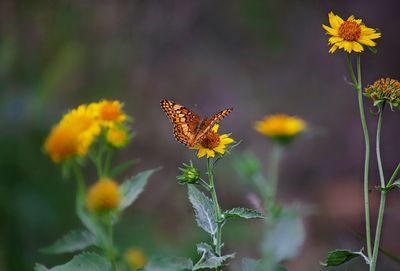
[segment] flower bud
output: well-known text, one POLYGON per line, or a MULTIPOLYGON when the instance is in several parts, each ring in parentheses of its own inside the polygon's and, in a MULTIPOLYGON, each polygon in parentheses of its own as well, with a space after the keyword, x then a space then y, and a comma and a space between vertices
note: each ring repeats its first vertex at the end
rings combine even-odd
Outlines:
POLYGON ((177 178, 178 182, 182 184, 186 183, 191 184, 196 183, 200 178, 200 173, 196 167, 194 167, 192 161, 191 163, 191 160, 189 165, 184 163, 183 165, 184 167, 183 168, 179 168, 182 173, 181 175, 177 176, 177 178))

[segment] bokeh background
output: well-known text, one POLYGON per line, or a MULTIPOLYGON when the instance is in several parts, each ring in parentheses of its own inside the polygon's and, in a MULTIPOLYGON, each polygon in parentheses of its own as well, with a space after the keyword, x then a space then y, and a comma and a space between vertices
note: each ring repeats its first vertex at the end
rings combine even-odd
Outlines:
MULTIPOLYGON (((221 130, 244 142, 234 152, 253 151, 265 166, 268 161, 269 142, 251 128, 254 122, 266 114, 284 112, 307 119, 312 129, 288 149, 282 163, 279 198, 287 204, 298 202, 315 207, 316 212, 304 218, 307 234, 305 243, 298 257, 287 264, 290 270, 320 270, 319 262, 329 250, 340 247, 358 249, 364 246, 358 236, 364 233, 362 194, 363 138, 360 126, 355 92, 348 84, 344 53, 328 54, 327 39, 320 24, 327 23, 327 13, 331 10, 345 17, 354 14, 383 33, 376 56, 367 51, 362 58, 364 83, 370 83, 382 76, 398 78, 400 70, 399 1, 315 1, 244 0, 224 1, 56 1, 38 0, 32 1, 0 0, 0 270, 31 270, 36 261, 50 266, 63 263, 72 256, 49 256, 37 252, 40 248, 49 244, 72 228, 81 226, 74 212, 75 183, 62 180, 60 171, 42 151, 43 142, 52 125, 69 109, 79 104, 106 98, 124 100, 126 111, 135 118, 134 127, 137 135, 129 147, 118 155, 118 160, 140 158, 141 163, 129 170, 126 176, 147 168, 163 165, 163 170, 153 176, 145 192, 124 217, 117 229, 117 239, 122 249, 132 246, 140 247, 148 255, 168 255, 195 256, 195 243, 207 237, 195 225, 192 207, 186 197, 186 188, 176 183, 177 167, 190 159, 197 161, 193 153, 174 140, 170 124, 159 107, 159 99, 168 98, 188 106, 203 115, 211 114, 224 107, 233 106, 236 110, 222 123, 221 130)), ((224 160, 218 170, 218 189, 223 207, 251 206, 248 195, 255 192, 232 168, 233 156, 224 160)), ((237 259, 247 256, 257 258, 260 222, 237 221, 226 226, 225 251, 238 251, 237 259)), ((384 122, 382 151, 387 176, 399 161, 399 113, 387 111, 384 122)), ((400 225, 399 195, 397 191, 390 194, 384 223, 382 247, 400 258, 400 244, 397 232, 400 225)), ((373 154, 370 185, 373 210, 377 209, 378 193, 374 188, 379 182, 373 154)), ((400 265, 383 255, 379 261, 380 270, 400 270, 400 265)), ((365 270, 362 260, 358 259, 338 270, 365 270)), ((375 130, 376 117, 368 113, 369 130, 375 130)), ((367 101, 367 110, 373 106, 367 101)))

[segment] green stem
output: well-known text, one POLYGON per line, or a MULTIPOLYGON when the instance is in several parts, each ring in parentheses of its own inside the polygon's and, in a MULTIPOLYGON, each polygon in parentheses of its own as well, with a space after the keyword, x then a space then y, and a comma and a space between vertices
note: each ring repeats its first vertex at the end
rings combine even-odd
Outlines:
MULTIPOLYGON (((216 216, 217 225, 217 229, 216 236, 213 241, 214 241, 215 251, 218 256, 221 256, 222 236, 222 230, 223 220, 220 207, 219 205, 214 182, 214 166, 212 158, 207 158, 207 171, 209 180, 210 190, 210 191, 212 198, 213 205, 216 216)), ((215 270, 222 270, 222 268, 218 268, 215 270)))
POLYGON ((373 254, 372 259, 370 265, 370 271, 374 271, 376 270, 376 266, 379 250, 380 241, 382 225, 383 221, 384 212, 387 192, 382 190, 381 195, 380 204, 378 217, 377 222, 375 238, 373 254))
POLYGON ((362 86, 361 67, 361 63, 360 54, 357 54, 357 58, 356 62, 357 68, 357 78, 356 78, 351 61, 350 54, 347 54, 347 63, 350 74, 354 85, 357 91, 360 118, 364 136, 365 148, 364 174, 364 204, 365 214, 366 236, 367 248, 368 258, 371 259, 372 257, 372 250, 370 218, 369 197, 369 172, 370 150, 370 142, 364 107, 363 101, 362 86))
POLYGON ((380 179, 382 189, 383 188, 385 187, 385 181, 384 174, 381 157, 380 148, 380 141, 382 124, 383 116, 384 104, 382 104, 382 105, 378 107, 379 112, 378 119, 376 137, 376 151, 377 161, 380 179))
MULTIPOLYGON (((373 249, 373 253, 370 265, 370 271, 375 271, 378 256, 379 252, 379 248, 381 233, 384 214, 386 198, 387 191, 381 191, 381 195, 379 211, 378 216, 376 229, 375 238, 373 249)), ((384 107, 384 103, 382 106, 379 106, 379 112, 377 128, 376 137, 376 153, 379 173, 380 177, 381 187, 385 189, 385 182, 380 150, 380 142, 382 123, 384 107)))
POLYGON ((108 235, 108 243, 107 254, 110 261, 112 265, 114 271, 117 271, 118 269, 117 267, 115 254, 113 236, 113 226, 110 215, 107 219, 108 220, 106 224, 108 235))
POLYGON ((266 193, 267 196, 265 200, 265 206, 266 210, 272 210, 275 205, 276 201, 276 197, 278 186, 279 164, 281 159, 282 153, 282 148, 281 146, 277 144, 273 144, 270 153, 269 165, 267 181, 268 181, 267 194, 266 193))

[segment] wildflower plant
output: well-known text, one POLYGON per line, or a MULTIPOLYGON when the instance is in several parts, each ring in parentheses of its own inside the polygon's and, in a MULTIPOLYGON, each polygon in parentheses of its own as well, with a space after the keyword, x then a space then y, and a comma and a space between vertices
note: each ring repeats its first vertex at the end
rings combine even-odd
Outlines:
POLYGON ((242 270, 262 270, 267 271, 286 270, 282 265, 283 261, 292 259, 297 255, 304 241, 304 227, 301 218, 301 209, 297 207, 287 206, 280 204, 277 198, 279 175, 279 169, 283 154, 299 135, 305 131, 307 127, 307 123, 300 118, 283 114, 268 115, 261 120, 255 122, 254 129, 269 140, 271 144, 267 169, 267 175, 264 176, 261 164, 255 155, 250 152, 235 158, 235 167, 241 177, 247 181, 253 183, 259 193, 261 204, 260 208, 264 209, 266 216, 264 223, 263 231, 259 246, 261 251, 262 258, 258 260, 250 259, 244 259, 242 262, 242 270))
POLYGON ((383 78, 378 80, 363 91, 361 71, 361 54, 363 51, 363 46, 367 46, 372 52, 376 52, 375 48, 376 44, 374 40, 381 37, 381 33, 374 29, 366 27, 362 21, 351 16, 345 21, 331 12, 328 14, 330 26, 322 25, 330 36, 328 43, 332 46, 329 52, 332 53, 339 49, 344 49, 346 58, 348 70, 351 78, 352 84, 357 93, 361 124, 364 136, 365 149, 364 170, 364 195, 365 225, 366 255, 361 251, 339 250, 332 251, 328 255, 325 264, 327 266, 335 266, 357 257, 363 257, 368 266, 370 271, 375 271, 379 252, 381 232, 387 193, 393 189, 397 184, 396 179, 400 172, 400 163, 396 168, 389 179, 385 179, 380 151, 380 138, 382 126, 382 122, 385 105, 388 104, 392 109, 399 108, 399 100, 400 94, 399 82, 393 79, 383 78), (371 227, 369 193, 370 139, 369 132, 365 114, 363 97, 371 98, 378 112, 376 138, 376 153, 380 182, 378 190, 381 194, 380 202, 374 239, 372 239, 371 232, 371 227), (352 59, 355 53, 356 62, 355 69, 352 59))
POLYGON ((103 100, 99 102, 81 105, 65 114, 60 121, 53 127, 44 144, 44 150, 54 163, 61 165, 64 177, 69 178, 73 175, 77 182, 76 211, 77 215, 85 229, 73 230, 51 245, 41 251, 50 254, 74 253, 85 250, 65 264, 49 269, 37 263, 35 271, 54 270, 62 271, 77 270, 90 270, 109 271, 126 270, 130 266, 133 271, 144 265, 145 257, 137 251, 128 253, 124 258, 120 253, 114 241, 114 225, 118 222, 123 211, 133 203, 144 189, 149 178, 157 169, 147 170, 127 179, 121 183, 117 182, 120 174, 134 164, 136 160, 130 160, 118 165, 112 164, 112 157, 115 151, 125 147, 134 136, 130 127, 133 120, 124 112, 122 103, 118 101, 103 100), (96 169, 97 179, 88 189, 83 172, 88 163, 92 163, 96 169))
MULTIPOLYGON (((231 136, 231 134, 218 134, 219 125, 215 124, 211 127, 207 127, 201 124, 197 126, 208 130, 205 136, 198 141, 192 146, 188 146, 190 150, 195 150, 198 160, 205 161, 206 167, 206 179, 199 169, 191 162, 185 164, 178 170, 182 173, 176 177, 179 183, 187 186, 188 190, 188 197, 194 209, 197 225, 203 230, 208 233, 210 237, 209 241, 202 242, 197 244, 198 260, 194 262, 190 259, 179 258, 169 259, 152 258, 144 269, 145 271, 160 270, 222 270, 235 255, 235 253, 223 254, 223 229, 228 220, 235 218, 251 219, 256 218, 263 218, 263 214, 253 209, 239 207, 224 211, 221 207, 216 189, 215 171, 220 161, 238 145, 231 136)), ((177 127, 181 126, 186 127, 184 121, 187 115, 195 114, 185 107, 164 99, 161 103, 163 109, 175 125, 174 131, 180 130, 177 127), (174 122, 176 116, 180 117, 179 122, 174 122)), ((184 144, 188 141, 181 135, 175 133, 176 139, 184 144)), ((200 133, 202 130, 189 130, 187 133, 193 132, 193 137, 196 137, 195 132, 200 133)), ((215 115, 214 118, 218 118, 218 114, 222 114, 233 109, 227 109, 215 115)), ((208 121, 206 118, 206 125, 212 125, 208 121)))

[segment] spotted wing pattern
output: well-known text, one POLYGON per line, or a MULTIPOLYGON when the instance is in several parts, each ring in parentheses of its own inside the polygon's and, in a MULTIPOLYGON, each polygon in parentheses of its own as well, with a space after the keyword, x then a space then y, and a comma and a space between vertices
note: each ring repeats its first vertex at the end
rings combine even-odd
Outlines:
POLYGON ((160 102, 162 108, 168 117, 174 125, 174 135, 177 140, 187 146, 191 146, 196 134, 196 129, 200 123, 200 119, 196 113, 185 107, 165 99, 160 102))
POLYGON ((233 108, 229 108, 221 111, 217 113, 209 119, 205 119, 202 123, 200 128, 193 141, 194 145, 195 145, 202 141, 209 133, 215 124, 216 124, 228 115, 233 111, 233 108))
POLYGON ((209 133, 214 125, 216 124, 230 113, 232 112, 233 108, 225 109, 219 112, 209 119, 207 118, 201 120, 198 115, 189 109, 181 105, 165 99, 160 102, 162 108, 168 117, 174 125, 174 135, 177 140, 187 146, 193 147, 201 142, 209 133))

